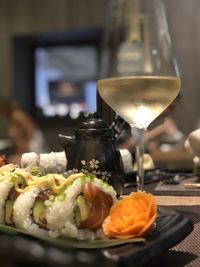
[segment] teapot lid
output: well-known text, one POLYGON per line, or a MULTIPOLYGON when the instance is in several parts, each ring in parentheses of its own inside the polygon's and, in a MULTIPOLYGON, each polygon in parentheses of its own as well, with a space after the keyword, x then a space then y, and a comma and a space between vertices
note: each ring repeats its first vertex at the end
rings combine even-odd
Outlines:
POLYGON ((95 113, 90 113, 86 120, 87 121, 82 122, 78 130, 75 131, 75 137, 80 138, 93 138, 100 137, 111 138, 112 136, 112 130, 107 123, 107 122, 100 118, 96 111, 95 113))
POLYGON ((85 121, 81 124, 79 129, 83 129, 87 130, 91 129, 98 130, 109 129, 109 126, 107 122, 100 118, 97 112, 94 112, 89 114, 86 121, 85 121))

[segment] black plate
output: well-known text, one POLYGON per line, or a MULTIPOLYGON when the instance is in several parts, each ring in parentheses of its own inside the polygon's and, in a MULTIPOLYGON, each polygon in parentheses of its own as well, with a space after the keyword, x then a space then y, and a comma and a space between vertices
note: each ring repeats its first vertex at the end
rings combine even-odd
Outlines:
POLYGON ((85 250, 81 249, 61 250, 55 247, 51 247, 44 243, 40 240, 22 235, 15 236, 11 236, 3 234, 0 235, 0 262, 12 263, 12 266, 25 266, 66 267, 70 267, 74 266, 78 267, 91 266, 110 266, 108 267, 117 266, 128 266, 135 267, 141 266, 168 249, 179 243, 182 240, 192 231, 193 226, 190 220, 179 213, 166 208, 159 207, 159 214, 156 223, 157 226, 155 231, 149 236, 144 244, 141 243, 129 244, 107 249, 85 250))

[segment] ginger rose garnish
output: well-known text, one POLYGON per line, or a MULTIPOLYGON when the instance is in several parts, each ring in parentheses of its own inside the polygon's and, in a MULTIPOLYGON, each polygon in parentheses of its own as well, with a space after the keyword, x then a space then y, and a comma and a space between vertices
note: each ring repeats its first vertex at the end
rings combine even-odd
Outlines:
POLYGON ((143 192, 135 192, 125 198, 118 201, 118 202, 114 203, 110 210, 109 216, 104 220, 102 227, 104 232, 106 236, 122 239, 127 239, 137 237, 144 237, 152 230, 155 220, 157 216, 157 205, 155 197, 152 194, 143 192))

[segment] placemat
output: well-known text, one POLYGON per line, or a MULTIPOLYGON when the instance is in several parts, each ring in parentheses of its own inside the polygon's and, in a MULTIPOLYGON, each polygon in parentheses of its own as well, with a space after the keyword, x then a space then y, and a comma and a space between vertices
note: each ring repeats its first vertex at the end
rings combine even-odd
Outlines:
POLYGON ((174 197, 165 196, 161 197, 162 196, 157 196, 158 203, 167 206, 171 209, 181 212, 184 216, 189 218, 193 222, 194 228, 192 232, 181 242, 177 245, 172 248, 150 262, 149 262, 148 266, 161 267, 159 266, 166 267, 181 267, 185 266, 190 267, 200 267, 200 248, 199 244, 200 228, 200 203, 198 206, 199 200, 200 202, 200 197, 182 197, 178 196, 174 197))
MULTIPOLYGON (((158 205, 165 206, 195 206, 200 205, 200 196, 155 196, 157 200, 158 205)), ((200 209, 199 207, 199 211, 200 213, 200 209)), ((196 211, 197 213, 197 208, 196 211)))
POLYGON ((200 187, 190 188, 186 187, 186 184, 193 184, 198 182, 199 184, 199 177, 195 176, 191 177, 186 179, 184 179, 177 184, 167 184, 166 182, 162 181, 161 181, 154 187, 153 192, 154 194, 159 195, 170 195, 191 196, 200 196, 200 187))
MULTIPOLYGON (((145 187, 146 191, 154 194, 157 200, 158 205, 168 207, 169 209, 177 211, 181 213, 192 221, 194 226, 192 233, 188 236, 181 242, 177 245, 172 248, 154 259, 143 267, 155 266, 153 267, 184 267, 182 266, 191 267, 200 267, 200 247, 199 243, 200 231, 200 194, 198 196, 196 191, 192 190, 189 195, 185 194, 188 191, 178 191, 176 186, 176 190, 166 191, 158 191, 154 190, 157 184, 152 184, 145 187), (156 195, 157 192, 163 193, 163 195, 156 195)), ((135 188, 126 188, 125 194, 131 193, 135 188)), ((183 182, 188 182, 188 180, 184 180, 183 182)), ((172 188, 176 185, 172 185, 171 184, 172 188)), ((199 188, 197 192, 200 192, 199 188)))

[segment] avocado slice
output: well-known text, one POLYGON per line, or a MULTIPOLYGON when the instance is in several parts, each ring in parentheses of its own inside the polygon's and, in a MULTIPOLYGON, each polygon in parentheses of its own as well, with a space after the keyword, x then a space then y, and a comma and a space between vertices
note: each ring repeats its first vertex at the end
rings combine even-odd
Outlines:
POLYGON ((38 224, 42 223, 40 222, 44 220, 45 214, 45 208, 46 210, 44 202, 42 199, 38 198, 37 200, 36 198, 33 208, 32 213, 34 221, 38 224))
POLYGON ((76 223, 79 224, 83 221, 85 221, 88 217, 90 213, 90 206, 88 202, 84 197, 85 196, 79 195, 81 196, 78 196, 76 201, 77 203, 77 210, 75 216, 76 223))
POLYGON ((14 224, 13 219, 13 210, 14 200, 9 200, 11 199, 7 200, 5 203, 4 214, 5 223, 9 225, 13 225, 14 224))
POLYGON ((81 221, 80 213, 80 209, 78 207, 75 213, 75 221, 78 226, 80 225, 81 221))

